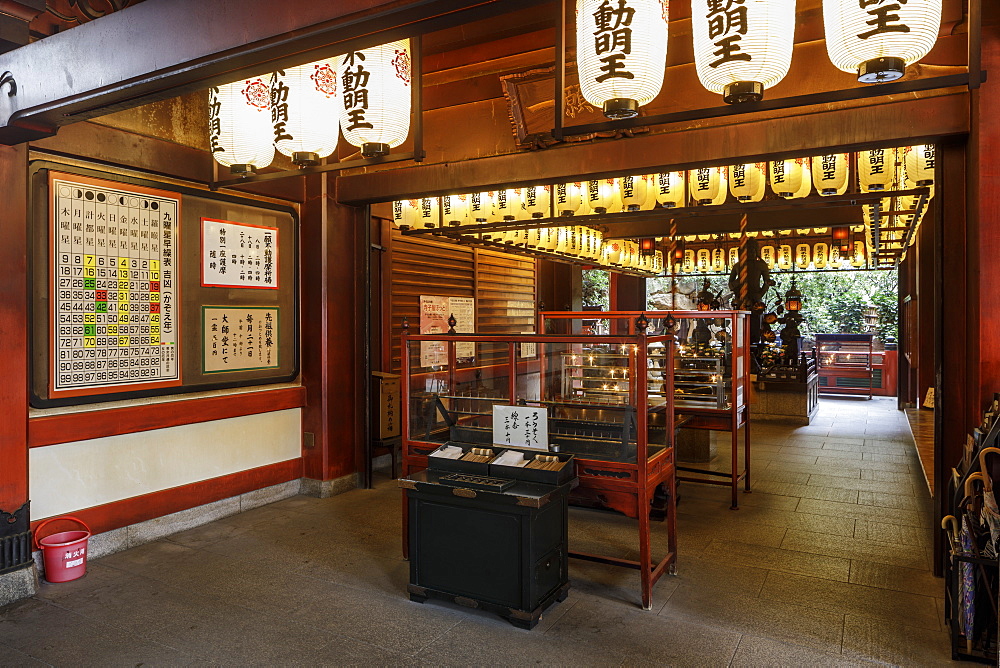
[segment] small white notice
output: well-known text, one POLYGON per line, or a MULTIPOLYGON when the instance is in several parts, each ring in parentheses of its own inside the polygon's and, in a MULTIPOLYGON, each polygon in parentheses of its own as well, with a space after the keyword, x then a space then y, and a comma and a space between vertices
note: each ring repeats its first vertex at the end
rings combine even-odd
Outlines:
MULTIPOLYGON (((520 356, 523 358, 533 358, 537 356, 537 344, 533 342, 522 342, 520 345, 520 356)), ((531 330, 522 332, 522 334, 535 334, 531 330)))
POLYGON ((549 450, 547 429, 548 423, 547 409, 524 406, 493 405, 493 444, 506 445, 519 448, 527 448, 545 450, 549 450))

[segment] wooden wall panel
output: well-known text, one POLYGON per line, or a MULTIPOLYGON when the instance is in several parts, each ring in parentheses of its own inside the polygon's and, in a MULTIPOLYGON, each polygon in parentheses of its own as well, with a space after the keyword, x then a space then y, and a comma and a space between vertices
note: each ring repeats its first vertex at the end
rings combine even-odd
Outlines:
POLYGON ((535 330, 535 260, 492 251, 476 249, 476 268, 477 332, 492 334, 516 334, 535 330))

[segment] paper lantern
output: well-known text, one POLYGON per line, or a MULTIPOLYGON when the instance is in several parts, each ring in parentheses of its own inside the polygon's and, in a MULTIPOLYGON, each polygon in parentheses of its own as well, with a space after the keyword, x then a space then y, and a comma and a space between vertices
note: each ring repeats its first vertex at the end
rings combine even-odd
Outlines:
POLYGON ((523 202, 525 210, 529 217, 534 218, 546 218, 551 216, 551 196, 552 186, 545 185, 543 186, 530 186, 523 189, 523 202))
POLYGON ((602 215, 606 213, 619 212, 622 207, 618 188, 617 179, 596 179, 585 182, 585 199, 582 211, 592 214, 602 215))
POLYGON ((728 263, 730 268, 731 268, 737 265, 739 261, 739 246, 734 246, 728 249, 728 263))
POLYGON ((419 200, 418 217, 418 226, 426 228, 436 228, 440 226, 439 200, 435 197, 428 197, 419 200))
POLYGON ((209 112, 210 146, 213 157, 219 164, 229 167, 233 174, 248 174, 268 166, 273 161, 274 149, 272 140, 269 86, 263 78, 259 77, 213 87, 209 91, 209 112))
POLYGON ((501 189, 495 192, 495 208, 496 214, 500 220, 507 222, 513 221, 522 216, 522 211, 521 202, 522 198, 520 189, 501 189))
POLYGON ((684 253, 684 257, 682 265, 682 271, 689 273, 694 272, 696 265, 696 256, 694 250, 686 250, 684 253))
POLYGON ((859 179, 859 185, 862 192, 874 192, 894 189, 896 173, 896 152, 894 148, 887 149, 876 149, 858 152, 857 167, 859 179))
POLYGON ((849 154, 843 153, 833 153, 813 157, 811 161, 812 176, 813 184, 820 195, 825 196, 841 195, 845 193, 849 182, 849 154))
POLYGON ((837 269, 841 268, 843 260, 841 253, 840 247, 836 245, 832 245, 830 249, 829 254, 829 262, 832 268, 837 269))
POLYGON ((492 192, 486 191, 471 194, 470 199, 470 217, 476 222, 482 224, 488 223, 495 219, 495 214, 493 210, 494 204, 492 192))
POLYGON ((803 243, 796 245, 795 251, 795 263, 798 268, 803 269, 807 269, 812 261, 812 250, 808 244, 803 243))
POLYGON ((272 76, 270 91, 273 138, 275 148, 298 165, 314 165, 335 150, 339 139, 339 126, 337 120, 340 108, 339 82, 336 60, 322 60, 312 63, 276 71, 272 76))
POLYGON ((725 202, 728 191, 725 167, 709 167, 689 171, 688 176, 691 197, 700 205, 719 205, 725 202))
POLYGON ((851 266, 858 268, 862 267, 866 265, 865 250, 865 244, 861 241, 855 241, 853 245, 853 253, 850 262, 851 266))
POLYGON ((644 209, 647 201, 649 186, 647 177, 641 176, 625 176, 617 179, 620 199, 625 210, 628 211, 638 211, 644 209))
POLYGON ((399 200, 393 202, 393 222, 399 229, 404 230, 411 229, 417 222, 419 207, 419 200, 399 200))
POLYGON ((810 162, 809 158, 797 158, 789 160, 771 161, 770 166, 770 177, 772 190, 781 197, 791 199, 805 197, 811 192, 811 183, 810 162))
POLYGON ((816 269, 824 269, 829 261, 829 245, 824 242, 814 244, 813 249, 813 264, 816 269))
POLYGON ((779 245, 777 252, 776 264, 779 269, 784 270, 790 270, 793 262, 792 253, 792 249, 790 245, 783 245, 779 245))
POLYGON ((698 271, 703 272, 707 272, 711 270, 711 255, 709 249, 701 248, 703 249, 698 249, 696 254, 698 271))
POLYGON ((551 227, 549 228, 543 228, 539 229, 539 239, 538 246, 539 250, 548 251, 553 251, 556 249, 558 241, 558 228, 551 227))
POLYGON ((905 67, 918 61, 930 51, 937 39, 941 20, 941 0, 823 0, 824 28, 828 55, 834 66, 843 71, 857 74, 858 80, 864 83, 876 83, 892 81, 903 76, 905 67))
POLYGON ((903 160, 906 188, 933 185, 935 172, 935 145, 929 143, 928 145, 910 146, 903 149, 903 160))
POLYGON ((659 205, 666 208, 673 208, 681 206, 686 206, 687 202, 686 185, 685 172, 679 171, 669 172, 659 173, 656 178, 657 189, 656 190, 656 198, 659 205))
POLYGON ((761 260, 765 262, 768 267, 773 269, 776 265, 776 250, 774 246, 768 245, 760 246, 759 253, 761 260))
POLYGON ((719 248, 712 249, 711 271, 722 272, 726 270, 726 259, 727 257, 725 249, 719 248))
POLYGON ((743 0, 739 2, 720 2, 716 0, 692 0, 692 28, 696 69, 702 85, 710 91, 722 94, 726 103, 738 103, 762 100, 764 89, 772 87, 784 78, 791 62, 796 13, 794 0, 743 0))
POLYGON ((341 57, 338 69, 338 78, 342 85, 340 123, 345 138, 349 143, 362 149, 362 155, 366 157, 386 156, 390 149, 399 146, 406 140, 409 130, 411 103, 411 65, 409 39, 405 39, 362 50, 349 52, 341 57))
POLYGON ((449 195, 443 197, 441 201, 442 215, 445 224, 451 226, 457 226, 464 225, 469 223, 471 203, 471 196, 467 194, 449 195))
POLYGON ((631 118, 638 114, 638 108, 653 100, 661 90, 666 62, 668 28, 667 23, 667 4, 661 0, 576 0, 576 41, 577 67, 582 95, 588 103, 603 110, 606 117, 613 119, 631 118))
POLYGON ((739 202, 758 202, 762 200, 765 189, 765 178, 766 162, 731 165, 729 169, 729 187, 732 194, 739 202))
POLYGON ((587 190, 584 182, 572 182, 571 183, 559 184, 555 185, 555 212, 557 216, 571 216, 577 214, 583 207, 584 194, 587 190))

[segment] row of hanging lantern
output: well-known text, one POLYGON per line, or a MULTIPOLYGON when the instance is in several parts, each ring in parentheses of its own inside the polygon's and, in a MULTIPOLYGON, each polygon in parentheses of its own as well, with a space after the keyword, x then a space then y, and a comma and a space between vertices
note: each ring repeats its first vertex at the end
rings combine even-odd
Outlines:
MULTIPOLYGON (((843 195, 850 183, 850 154, 834 153, 820 156, 706 168, 548 185, 511 188, 417 200, 403 200, 394 203, 394 221, 400 228, 429 228, 522 221, 549 217, 593 215, 686 206, 691 203, 704 206, 721 205, 732 195, 738 202, 759 202, 765 197, 767 184, 776 195, 790 199, 806 197, 815 191, 821 196, 843 195)), ((858 187, 863 192, 891 191, 897 189, 911 189, 934 184, 935 145, 900 147, 857 152, 858 187)))
MULTIPOLYGON (((787 244, 763 244, 759 246, 760 258, 771 271, 784 271, 796 269, 832 269, 863 268, 869 265, 869 254, 864 241, 854 240, 843 246, 826 242, 787 244)), ((697 249, 679 248, 675 252, 673 265, 675 273, 719 273, 731 271, 739 259, 739 246, 702 247, 697 249)))
MULTIPOLYGON (((639 107, 655 99, 663 85, 668 39, 668 0, 576 0, 576 41, 578 74, 583 97, 612 120, 637 116, 639 107)), ((796 0, 691 0, 691 15, 695 64, 700 81, 707 90, 722 94, 727 104, 762 100, 764 91, 781 81, 789 70, 793 50, 796 15, 796 0)), ((940 28, 942 0, 822 0, 825 39, 829 58, 837 69, 855 74, 864 83, 888 82, 903 77, 906 67, 922 59, 934 45, 940 28)))
POLYGON ((210 147, 215 160, 237 174, 250 174, 271 164, 276 149, 300 166, 314 165, 335 151, 341 134, 347 142, 361 149, 362 156, 369 158, 383 156, 406 140, 409 130, 411 99, 410 45, 406 39, 256 77, 214 87, 209 90, 209 117, 210 147))

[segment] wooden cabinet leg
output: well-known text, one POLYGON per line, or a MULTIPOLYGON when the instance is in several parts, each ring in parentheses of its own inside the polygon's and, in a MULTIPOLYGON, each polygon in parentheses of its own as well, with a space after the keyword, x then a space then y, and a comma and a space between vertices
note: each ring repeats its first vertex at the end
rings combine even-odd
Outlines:
POLYGON ((639 526, 639 555, 642 603, 643 609, 650 610, 652 606, 652 582, 650 537, 649 498, 646 486, 641 486, 638 492, 637 499, 639 510, 638 516, 639 526))

